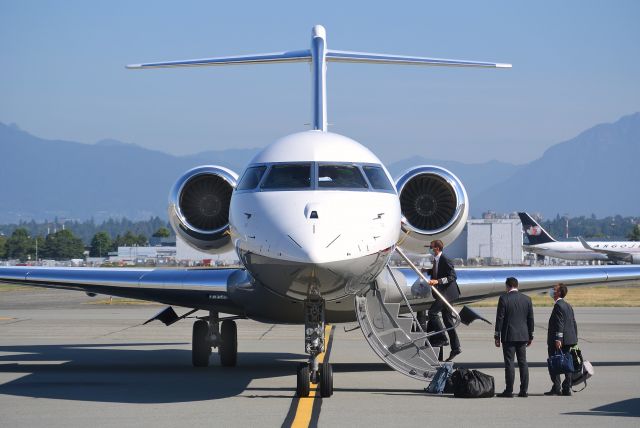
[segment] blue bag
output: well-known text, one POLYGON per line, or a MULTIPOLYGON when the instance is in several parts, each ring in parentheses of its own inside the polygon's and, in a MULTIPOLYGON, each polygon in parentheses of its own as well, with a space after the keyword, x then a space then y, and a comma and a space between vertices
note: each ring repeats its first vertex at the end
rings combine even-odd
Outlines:
POLYGON ((572 373, 575 371, 572 356, 570 352, 564 353, 557 349, 556 354, 550 356, 547 360, 549 373, 553 376, 561 374, 572 373))
POLYGON ((441 367, 439 367, 431 382, 425 390, 427 393, 436 394, 441 394, 444 392, 447 381, 453 371, 453 363, 443 363, 441 367))

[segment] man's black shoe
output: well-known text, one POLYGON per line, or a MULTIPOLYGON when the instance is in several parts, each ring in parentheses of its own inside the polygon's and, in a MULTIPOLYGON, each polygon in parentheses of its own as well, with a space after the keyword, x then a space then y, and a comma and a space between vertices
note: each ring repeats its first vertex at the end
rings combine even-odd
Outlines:
POLYGON ((452 361, 455 357, 461 353, 461 350, 457 349, 459 350, 451 350, 451 351, 448 358, 447 357, 446 362, 448 362, 452 361))
POLYGON ((518 397, 525 398, 529 397, 527 392, 519 392, 518 395, 518 397))
POLYGON ((504 391, 503 392, 496 395, 497 397, 506 398, 513 398, 513 394, 512 392, 504 391))
POLYGON ((561 395, 561 392, 557 390, 552 389, 552 390, 545 392, 544 393, 545 396, 557 396, 561 395))
POLYGON ((572 396, 572 392, 569 388, 569 390, 563 390, 562 393, 563 396, 572 396))

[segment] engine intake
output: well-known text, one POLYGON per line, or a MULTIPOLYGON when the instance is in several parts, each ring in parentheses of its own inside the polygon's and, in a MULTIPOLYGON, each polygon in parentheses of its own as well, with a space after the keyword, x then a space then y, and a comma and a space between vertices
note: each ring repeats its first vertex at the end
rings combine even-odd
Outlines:
POLYGON ((407 170, 396 182, 396 186, 400 200, 402 216, 401 235, 398 243, 404 249, 419 253, 423 253, 431 240, 440 239, 447 245, 453 241, 463 230, 468 215, 468 198, 464 187, 459 179, 451 172, 443 168, 435 166, 422 166, 407 170))
POLYGON ((218 166, 202 166, 191 169, 178 179, 170 192, 168 213, 171 224, 175 232, 193 248, 215 254, 231 250, 231 241, 229 233, 229 211, 231 196, 237 183, 238 175, 226 168, 218 166))

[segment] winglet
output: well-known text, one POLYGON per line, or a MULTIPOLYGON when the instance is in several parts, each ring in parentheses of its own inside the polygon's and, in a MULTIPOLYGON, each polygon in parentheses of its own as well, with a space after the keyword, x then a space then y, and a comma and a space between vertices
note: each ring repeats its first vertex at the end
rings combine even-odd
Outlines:
POLYGON ((579 236, 578 239, 584 248, 591 251, 597 251, 592 247, 585 241, 583 237, 579 236))

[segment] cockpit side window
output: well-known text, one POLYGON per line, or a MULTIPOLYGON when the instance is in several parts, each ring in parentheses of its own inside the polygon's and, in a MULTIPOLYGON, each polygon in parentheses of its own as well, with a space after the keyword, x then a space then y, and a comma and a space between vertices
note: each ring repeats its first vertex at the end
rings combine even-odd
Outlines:
POLYGON ((374 189, 379 190, 388 190, 393 191, 395 190, 393 184, 389 180, 382 167, 378 166, 363 166, 363 169, 369 181, 374 189))
POLYGON ((251 167, 246 170, 239 183, 236 188, 236 190, 247 190, 254 189, 259 183, 266 170, 267 166, 254 166, 256 167, 251 167))
POLYGON ((354 165, 319 165, 318 170, 318 188, 340 188, 363 189, 369 188, 368 187, 367 183, 358 167, 354 165))
POLYGON ((277 164, 272 166, 265 180, 261 187, 263 189, 294 189, 311 188, 311 164, 306 163, 304 164, 277 164))

